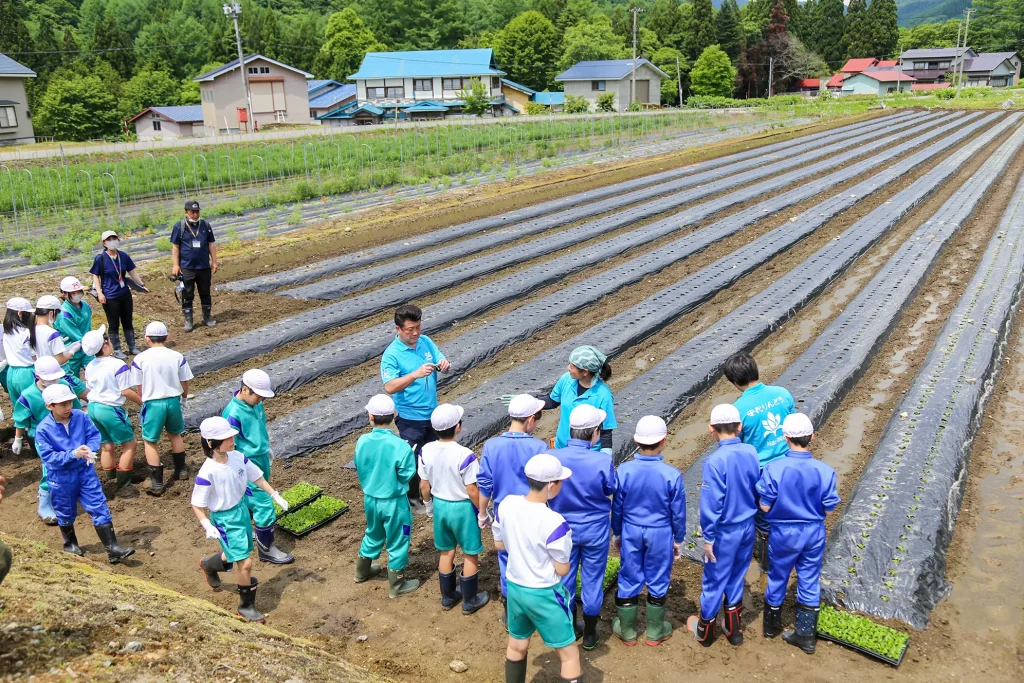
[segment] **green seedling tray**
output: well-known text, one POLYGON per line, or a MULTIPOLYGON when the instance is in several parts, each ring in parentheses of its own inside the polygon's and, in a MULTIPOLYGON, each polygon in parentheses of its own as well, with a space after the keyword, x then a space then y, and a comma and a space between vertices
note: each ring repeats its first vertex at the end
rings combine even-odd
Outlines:
MULTIPOLYGON (((909 647, 910 639, 908 635, 897 657, 893 657, 876 651, 866 646, 855 643, 849 640, 822 630, 819 616, 819 628, 817 632, 818 637, 844 646, 895 667, 899 667, 909 647)), ((849 614, 824 605, 821 609, 823 615, 828 610, 845 615, 855 620, 864 622, 866 628, 871 628, 889 631, 895 630, 875 623, 865 617, 849 614)))
POLYGON ((289 513, 293 512, 309 504, 321 496, 324 490, 321 487, 303 482, 299 483, 282 492, 281 495, 289 502, 290 506, 288 512, 280 511, 275 502, 275 508, 277 519, 280 519, 289 513), (293 494, 295 490, 303 486, 308 486, 312 487, 316 490, 306 497, 298 500, 292 501, 289 494, 293 494))
POLYGON ((316 501, 320 503, 329 501, 333 503, 340 503, 342 507, 328 514, 324 517, 300 529, 292 529, 288 527, 289 522, 288 517, 292 516, 292 511, 280 518, 277 526, 297 538, 301 538, 326 525, 347 511, 349 508, 348 504, 338 499, 327 496, 320 496, 316 501))
MULTIPOLYGON (((621 565, 621 560, 617 557, 609 557, 607 561, 606 572, 602 584, 602 588, 603 592, 607 592, 611 587, 615 585, 616 581, 621 565)), ((580 572, 577 575, 577 596, 582 592, 582 578, 580 572)))

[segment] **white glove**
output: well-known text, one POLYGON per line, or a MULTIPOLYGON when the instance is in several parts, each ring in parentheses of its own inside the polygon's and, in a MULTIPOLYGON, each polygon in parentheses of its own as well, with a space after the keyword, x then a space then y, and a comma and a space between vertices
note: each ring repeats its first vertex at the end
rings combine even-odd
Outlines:
POLYGON ((205 531, 206 538, 219 541, 221 538, 220 533, 209 519, 204 519, 200 521, 205 531))
POLYGON ((1 372, 8 367, 8 362, 4 359, 0 359, 0 372, 1 372))
POLYGON ((18 436, 14 438, 11 447, 11 449, 14 454, 20 454, 22 450, 23 444, 23 437, 18 436))
POLYGON ((433 504, 432 500, 424 500, 425 513, 428 518, 433 518, 433 504))
POLYGON ((490 514, 487 510, 484 510, 479 513, 477 517, 479 529, 484 529, 490 527, 493 522, 493 519, 490 514))
POLYGON ((187 396, 183 394, 180 397, 180 407, 183 413, 186 411, 187 405, 187 396))
POLYGON ((82 347, 81 341, 75 341, 65 347, 65 351, 68 356, 74 356, 82 347))
POLYGON ((272 498, 283 511, 287 511, 290 507, 288 503, 279 493, 275 492, 272 496, 272 498))

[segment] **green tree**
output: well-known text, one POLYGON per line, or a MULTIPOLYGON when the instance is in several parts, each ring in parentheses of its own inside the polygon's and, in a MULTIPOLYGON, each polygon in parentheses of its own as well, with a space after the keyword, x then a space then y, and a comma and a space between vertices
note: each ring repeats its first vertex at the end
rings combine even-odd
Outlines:
POLYGON ((811 40, 807 41, 809 47, 818 53, 833 70, 837 71, 842 65, 846 58, 843 36, 845 31, 844 0, 819 0, 814 7, 811 19, 811 40))
POLYGON ((565 35, 563 52, 558 64, 559 68, 564 70, 581 61, 596 60, 622 59, 630 56, 630 51, 626 48, 624 40, 613 31, 611 21, 603 15, 596 15, 592 21, 578 24, 567 31, 565 35))
POLYGON ((284 38, 285 44, 280 47, 280 56, 282 60, 291 65, 308 72, 314 72, 314 67, 317 56, 324 43, 324 33, 322 25, 327 23, 318 21, 315 15, 307 13, 288 24, 284 32, 284 38))
POLYGON ((804 6, 800 4, 797 0, 783 0, 783 5, 788 21, 787 26, 788 32, 802 39, 804 39, 809 32, 809 23, 807 19, 804 6))
POLYGON ((734 62, 738 60, 744 45, 744 34, 738 6, 735 0, 724 0, 716 18, 716 34, 719 46, 725 51, 734 62))
POLYGON ((119 134, 120 128, 120 118, 118 114, 117 101, 108 83, 95 73, 83 74, 75 71, 62 69, 54 74, 45 92, 38 101, 33 119, 38 134, 51 135, 60 140, 80 141, 108 137, 119 134))
POLYGON ((207 30, 198 19, 178 10, 165 20, 149 22, 141 31, 135 42, 137 64, 141 67, 149 66, 158 70, 168 70, 177 78, 181 79, 194 77, 200 73, 199 68, 208 61, 209 44, 207 30))
POLYGON ((871 35, 870 18, 867 13, 866 0, 850 0, 847 9, 846 24, 844 32, 844 51, 846 58, 869 57, 873 43, 871 35))
POLYGON ((970 24, 971 44, 980 51, 992 52, 1001 51, 1021 51, 1024 46, 1024 0, 974 0, 972 5, 977 11, 970 24))
POLYGON ((567 114, 571 114, 588 113, 590 109, 590 105, 589 100, 582 96, 568 94, 565 96, 565 100, 563 106, 563 112, 567 114))
POLYGON ((433 14, 434 26, 434 47, 441 49, 454 49, 462 39, 469 34, 469 26, 464 13, 457 0, 442 0, 436 7, 433 14))
POLYGON ((387 50, 386 46, 377 40, 372 30, 366 26, 353 8, 349 7, 331 15, 325 29, 325 41, 317 57, 314 68, 317 75, 341 81, 347 80, 349 76, 357 71, 366 53, 387 50))
POLYGON ((682 47, 686 31, 679 3, 675 0, 655 0, 654 4, 649 13, 646 26, 656 33, 663 46, 675 48, 682 47))
MULTIPOLYGON (((203 62, 210 63, 214 62, 221 65, 237 58, 237 50, 233 31, 229 31, 227 21, 217 21, 213 25, 208 37, 207 50, 203 62)), ((204 73, 201 69, 199 73, 204 73)))
POLYGON ((564 31, 582 21, 590 21, 598 12, 597 7, 592 0, 568 0, 554 23, 560 30, 564 31))
POLYGON ((705 49, 695 63, 690 73, 691 89, 695 95, 704 96, 720 96, 727 97, 732 94, 736 77, 736 70, 733 66, 727 54, 717 45, 712 45, 705 49))
POLYGON ((714 8, 711 0, 692 0, 692 15, 690 20, 689 31, 686 37, 686 50, 691 59, 696 59, 709 46, 716 43, 714 8))
POLYGON ((897 6, 895 0, 873 0, 868 8, 867 13, 869 19, 868 24, 871 29, 871 38, 872 42, 871 49, 867 56, 874 56, 884 59, 894 56, 897 50, 898 39, 897 6))
POLYGON ((95 25, 90 42, 90 47, 94 52, 95 58, 104 60, 114 68, 122 78, 129 78, 134 68, 135 58, 133 53, 131 36, 116 23, 113 15, 107 14, 105 18, 95 25))
MULTIPOLYGON (((0 0, 0 53, 16 53, 33 51, 31 36, 23 18, 23 9, 18 0, 0 0)), ((24 56, 15 54, 15 59, 19 61, 24 60, 24 56)))
POLYGON ((157 106, 169 106, 181 104, 181 83, 165 71, 155 71, 147 68, 135 75, 124 84, 119 105, 119 112, 123 118, 131 118, 148 107, 157 106))
POLYGON ((536 90, 542 90, 552 84, 561 41, 560 33, 552 22, 543 14, 535 10, 531 10, 522 13, 511 21, 498 35, 494 51, 495 58, 510 79, 536 90))
POLYGON ((489 106, 490 98, 487 88, 480 79, 475 78, 470 81, 470 86, 459 91, 458 96, 464 103, 462 109, 464 113, 473 115, 480 117, 486 112, 489 106))
POLYGON ((679 83, 680 79, 684 94, 689 88, 689 77, 690 65, 681 51, 671 48, 663 47, 651 56, 651 62, 668 74, 669 78, 661 79, 661 103, 668 105, 677 105, 679 101, 679 83), (677 57, 679 66, 677 71, 677 57))
POLYGON ((606 92, 598 95, 596 102, 596 108, 598 112, 604 112, 608 113, 616 111, 616 102, 615 104, 616 94, 613 92, 606 92))

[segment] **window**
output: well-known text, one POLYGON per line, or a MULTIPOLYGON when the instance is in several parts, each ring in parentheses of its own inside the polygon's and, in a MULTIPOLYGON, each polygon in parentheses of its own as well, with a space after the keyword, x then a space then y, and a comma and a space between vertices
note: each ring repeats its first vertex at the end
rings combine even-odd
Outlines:
POLYGON ((152 122, 154 131, 158 131, 161 130, 161 121, 157 120, 153 120, 152 122))
POLYGON ((6 106, 0 108, 0 128, 12 128, 17 127, 18 124, 15 109, 14 107, 6 106))
POLYGON ((414 92, 423 92, 432 93, 432 79, 414 79, 414 92))
POLYGON ((606 81, 602 80, 596 80, 592 82, 592 91, 606 91, 606 81))
POLYGON ((385 88, 381 87, 368 87, 366 90, 368 99, 383 99, 385 96, 385 88))
POLYGON ((386 87, 386 97, 394 99, 400 99, 404 98, 404 87, 400 86, 395 87, 386 87))
POLYGON ((258 68, 256 67, 249 67, 247 68, 248 74, 253 75, 258 74, 258 68))
POLYGON ((470 79, 456 78, 443 78, 443 90, 452 91, 458 91, 467 86, 470 79))
POLYGON ((492 90, 496 90, 500 89, 500 78, 496 76, 493 76, 491 82, 491 86, 492 90))
POLYGON ((247 67, 248 74, 252 75, 263 74, 270 74, 270 68, 266 66, 261 66, 257 67, 247 67))

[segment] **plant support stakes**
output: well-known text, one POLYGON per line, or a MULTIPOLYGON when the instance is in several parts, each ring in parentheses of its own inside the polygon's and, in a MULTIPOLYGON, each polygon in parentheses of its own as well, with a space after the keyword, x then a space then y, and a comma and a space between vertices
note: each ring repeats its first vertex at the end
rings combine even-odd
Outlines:
POLYGON ((908 391, 894 413, 831 535, 822 574, 823 598, 838 605, 880 617, 900 619, 921 630, 927 626, 932 608, 951 590, 945 578, 947 551, 964 492, 971 447, 999 370, 1024 284, 1024 179, 1021 179, 977 270, 908 391))

